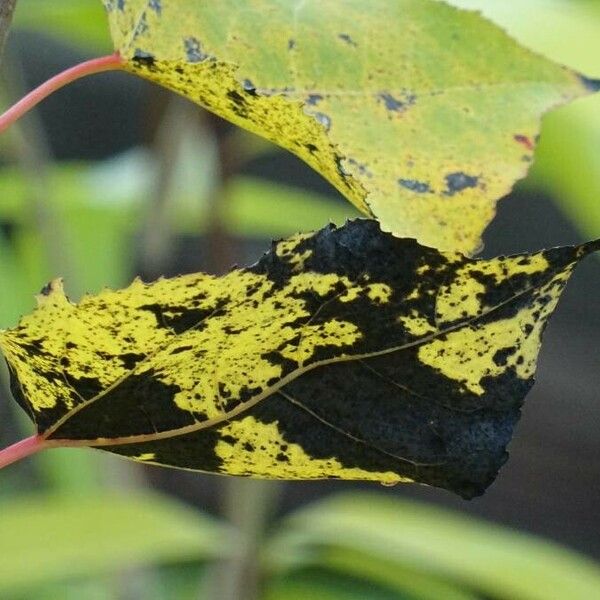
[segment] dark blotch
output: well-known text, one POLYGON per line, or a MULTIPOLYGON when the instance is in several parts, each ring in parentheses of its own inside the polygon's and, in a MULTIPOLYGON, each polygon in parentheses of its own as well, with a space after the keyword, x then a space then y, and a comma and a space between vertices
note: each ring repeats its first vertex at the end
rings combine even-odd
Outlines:
POLYGON ((443 193, 449 197, 466 189, 476 187, 479 181, 479 177, 475 176, 471 176, 463 172, 457 172, 446 175, 446 180, 447 190, 443 193))
POLYGON ((430 185, 426 182, 410 179, 404 179, 400 178, 402 179, 398 179, 398 183, 403 187, 417 193, 426 193, 431 192, 430 185))
POLYGON ((331 120, 329 116, 323 113, 318 112, 313 114, 313 117, 324 127, 326 131, 329 131, 331 127, 331 120))
POLYGON ((150 53, 144 51, 140 49, 136 49, 132 61, 138 66, 144 67, 150 70, 154 69, 155 63, 155 57, 150 53))
POLYGON ((135 353, 126 353, 119 356, 119 360, 122 362, 124 367, 129 370, 133 369, 137 363, 144 359, 146 356, 145 354, 135 353))
POLYGON ((358 45, 351 37, 349 34, 344 33, 340 33, 338 36, 340 40, 341 40, 350 45, 354 47, 357 47, 358 45))
POLYGON ((235 104, 239 107, 245 106, 246 101, 245 100, 237 91, 233 90, 232 90, 227 93, 227 97, 235 104))
POLYGON ((408 108, 409 106, 413 105, 417 97, 413 95, 408 95, 405 99, 401 100, 398 99, 386 92, 382 92, 377 97, 384 103, 387 110, 395 112, 402 112, 408 108))
POLYGON ((512 355, 518 350, 515 346, 500 349, 496 352, 492 358, 495 364, 499 366, 504 366, 507 364, 508 358, 512 355))
POLYGON ((252 96, 257 96, 256 89, 256 88, 252 82, 248 79, 244 79, 243 83, 242 83, 244 91, 248 94, 252 96))
POLYGON ((39 294, 43 296, 48 296, 50 293, 52 289, 52 282, 49 282, 41 288, 39 294))
POLYGON ((225 300, 220 300, 215 307, 204 309, 191 309, 184 306, 172 307, 163 307, 159 304, 151 304, 140 306, 140 310, 144 310, 150 312, 155 316, 157 328, 171 328, 177 335, 189 329, 198 327, 205 318, 211 315, 216 316, 225 303, 225 300))
POLYGON ((211 58, 211 56, 203 51, 200 41, 193 37, 188 37, 183 40, 184 46, 185 51, 188 62, 193 63, 199 63, 211 58))
POLYGON ((156 14, 160 15, 162 10, 162 7, 161 0, 150 0, 148 5, 150 9, 154 11, 156 14))
POLYGON ((520 134, 517 134, 513 136, 515 141, 525 147, 527 150, 532 151, 534 148, 534 144, 530 138, 524 135, 520 134))
MULTIPOLYGON (((173 399, 181 390, 180 386, 164 383, 158 379, 151 370, 140 374, 129 375, 95 401, 88 404, 62 424, 53 434, 53 438, 82 439, 95 439, 99 437, 112 438, 133 435, 145 435, 195 424, 194 416, 186 411, 174 409, 173 399)), ((92 398, 102 390, 99 382, 90 378, 70 378, 65 374, 69 383, 83 398, 92 398)))
POLYGON ((323 98, 323 96, 319 94, 311 94, 307 97, 306 104, 309 105, 313 106, 318 104, 323 98))
POLYGON ((592 92, 596 92, 600 91, 600 79, 592 79, 581 75, 580 78, 582 83, 586 88, 592 92))

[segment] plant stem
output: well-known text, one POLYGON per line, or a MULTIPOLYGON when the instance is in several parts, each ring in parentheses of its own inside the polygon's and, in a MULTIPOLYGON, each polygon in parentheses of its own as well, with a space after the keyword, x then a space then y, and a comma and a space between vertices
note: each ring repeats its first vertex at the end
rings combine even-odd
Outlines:
POLYGON ((40 451, 48 447, 46 441, 42 436, 35 435, 18 442, 0 451, 0 469, 40 451))
POLYGON ((114 54, 89 60, 68 69, 58 74, 45 82, 33 90, 0 116, 0 133, 5 130, 18 119, 44 99, 59 89, 72 82, 85 76, 112 70, 122 69, 123 64, 119 53, 114 54))
POLYGON ((236 527, 236 552, 223 562, 215 580, 216 588, 212 597, 216 600, 259 600, 263 595, 262 547, 266 531, 279 499, 282 488, 280 482, 233 477, 226 480, 224 512, 230 523, 236 527))

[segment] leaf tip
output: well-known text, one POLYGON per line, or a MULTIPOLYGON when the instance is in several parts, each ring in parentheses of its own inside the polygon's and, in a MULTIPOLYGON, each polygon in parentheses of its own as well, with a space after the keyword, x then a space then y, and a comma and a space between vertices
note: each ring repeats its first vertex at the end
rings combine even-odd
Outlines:
POLYGON ((64 290, 64 283, 62 278, 56 278, 44 286, 36 296, 37 307, 40 307, 48 303, 50 299, 54 299, 57 295, 66 299, 66 296, 64 290))
POLYGON ((583 85, 585 89, 593 93, 600 91, 600 79, 595 79, 589 78, 583 75, 579 75, 580 80, 583 85))
POLYGON ((600 239, 596 239, 581 245, 579 248, 580 256, 583 257, 600 250, 600 239))

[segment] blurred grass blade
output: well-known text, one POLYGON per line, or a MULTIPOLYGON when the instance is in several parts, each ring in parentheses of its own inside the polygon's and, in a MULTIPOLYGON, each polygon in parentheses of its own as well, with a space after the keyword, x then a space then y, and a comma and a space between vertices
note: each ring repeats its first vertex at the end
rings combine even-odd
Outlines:
MULTIPOLYGON (((417 600, 412 596, 403 594, 399 596, 397 592, 347 575, 333 575, 322 570, 313 569, 279 578, 269 584, 264 600, 305 600, 309 599, 322 600, 417 600)), ((446 597, 438 597, 438 600, 446 600, 446 597)))
POLYGON ((228 532, 217 521, 161 496, 137 493, 128 495, 104 494, 78 498, 38 495, 15 497, 0 504, 0 598, 5 598, 8 594, 52 582, 118 572, 143 565, 202 559, 212 559, 227 551, 228 532))
MULTIPOLYGON (((371 494, 349 494, 330 498, 299 511, 289 518, 267 547, 266 559, 271 568, 287 570, 314 564, 339 570, 342 552, 350 552, 355 556, 347 562, 347 568, 353 572, 363 555, 365 564, 380 561, 444 578, 494 598, 529 600, 546 600, 550 598, 594 598, 600 588, 600 567, 589 560, 553 543, 444 510, 407 501, 371 494)), ((373 571, 370 576, 381 581, 381 575, 373 571)), ((385 584, 394 583, 384 574, 385 584)), ((397 581, 397 589, 403 588, 402 581, 397 581)), ((366 576, 369 567, 362 567, 366 576)))
POLYGON ((333 547, 321 548, 322 564, 326 565, 329 569, 342 575, 350 573, 357 577, 379 583, 397 591, 401 591, 418 600, 477 600, 481 597, 457 583, 445 580, 441 577, 402 564, 397 561, 386 560, 380 556, 370 556, 358 549, 333 547))

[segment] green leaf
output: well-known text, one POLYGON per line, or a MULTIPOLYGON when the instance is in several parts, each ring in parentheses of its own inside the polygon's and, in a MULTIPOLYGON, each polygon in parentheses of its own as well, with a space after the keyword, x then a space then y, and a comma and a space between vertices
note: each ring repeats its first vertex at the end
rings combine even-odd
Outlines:
POLYGON ((172 89, 233 122, 292 151, 322 174, 364 213, 380 220, 385 230, 441 248, 472 252, 479 248, 481 233, 494 214, 495 204, 528 169, 542 112, 589 92, 596 84, 518 46, 501 30, 479 16, 430 0, 372 0, 367 11, 362 0, 333 3, 276 0, 203 2, 168 0, 149 4, 146 0, 106 1, 113 40, 127 70, 172 89))
POLYGON ((15 396, 36 424, 45 446, 93 446, 146 462, 219 473, 293 479, 332 478, 375 480, 388 484, 414 481, 444 487, 467 497, 483 493, 506 458, 505 451, 523 399, 531 387, 542 331, 576 262, 597 247, 595 243, 484 261, 473 260, 456 253, 445 253, 381 232, 376 222, 356 220, 338 229, 332 225, 314 234, 299 234, 276 244, 256 265, 217 277, 198 273, 146 284, 138 280, 122 291, 107 290, 73 304, 65 297, 60 280, 54 282, 38 297, 39 307, 15 328, 0 333, 0 345, 11 369, 15 396))
POLYGON ((267 584, 267 590, 265 594, 265 600, 304 600, 311 598, 322 600, 419 600, 412 596, 400 596, 394 591, 368 583, 356 577, 345 575, 344 577, 314 569, 306 572, 293 574, 284 578, 279 578, 267 584))
MULTIPOLYGON (((545 600, 549 598, 594 598, 600 588, 600 567, 588 559, 550 542, 445 510, 410 501, 370 494, 347 494, 329 498, 297 512, 288 519, 266 546, 268 564, 274 569, 288 571, 313 565, 340 570, 340 556, 350 553, 355 558, 346 565, 345 572, 355 575, 366 574, 372 566, 381 563, 391 570, 396 564, 401 574, 404 569, 415 569, 422 577, 431 576, 433 582, 440 578, 488 597, 511 600, 545 600)), ((375 572, 372 579, 381 581, 375 572)), ((391 583, 387 575, 384 582, 391 583)))
MULTIPOLYGON (((334 547, 326 546, 313 551, 307 550, 309 565, 318 556, 316 563, 342 576, 350 574, 368 581, 372 581, 414 599, 423 600, 480 600, 480 596, 463 585, 457 582, 449 580, 438 574, 427 572, 413 566, 404 564, 396 560, 388 560, 382 556, 373 556, 360 549, 349 547, 334 547)), ((283 536, 285 540, 285 531, 283 536)))
MULTIPOLYGON (((600 152, 600 96, 596 95, 554 112, 545 118, 540 144, 528 183, 550 193, 586 237, 596 237, 600 232, 600 152)), ((583 71, 596 78, 600 77, 600 64, 597 58, 600 54, 600 2, 574 2, 567 0, 522 0, 517 3, 508 3, 503 0, 452 0, 452 4, 463 7, 480 9, 488 17, 503 27, 518 40, 551 59, 583 71), (570 43, 560 43, 567 39, 570 43)))
POLYGON ((228 551, 229 532, 214 520, 164 497, 128 491, 127 495, 97 493, 92 496, 46 496, 36 495, 17 497, 0 504, 0 595, 4 598, 8 593, 55 581, 101 575, 143 565, 216 558, 228 551))

